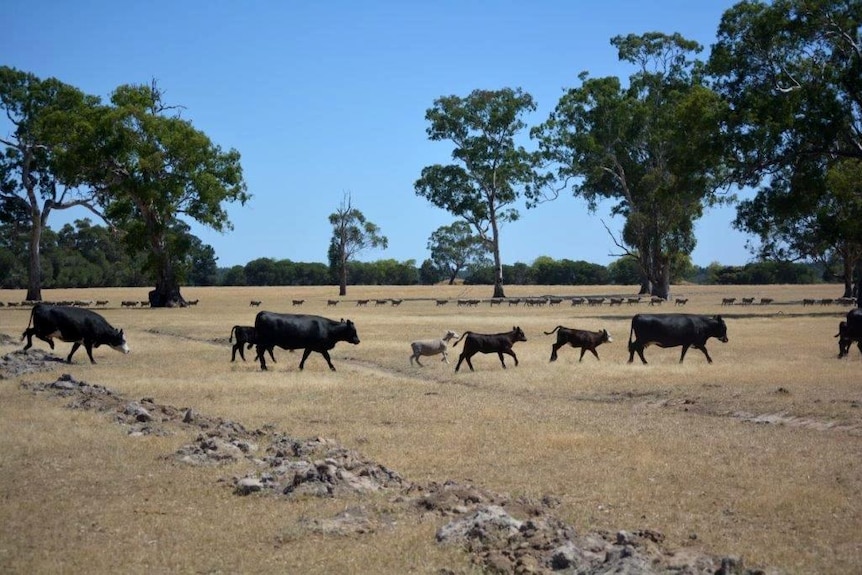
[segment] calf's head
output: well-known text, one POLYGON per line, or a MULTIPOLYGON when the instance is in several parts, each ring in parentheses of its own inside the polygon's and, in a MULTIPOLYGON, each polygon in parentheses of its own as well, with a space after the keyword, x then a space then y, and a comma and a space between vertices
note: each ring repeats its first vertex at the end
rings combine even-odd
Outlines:
POLYGON ((519 326, 513 326, 512 333, 513 334, 512 341, 521 341, 526 342, 527 340, 523 331, 519 326))
POLYGON ((713 316, 714 323, 711 330, 711 335, 715 337, 724 343, 728 343, 727 331, 727 327, 724 321, 720 315, 713 316))

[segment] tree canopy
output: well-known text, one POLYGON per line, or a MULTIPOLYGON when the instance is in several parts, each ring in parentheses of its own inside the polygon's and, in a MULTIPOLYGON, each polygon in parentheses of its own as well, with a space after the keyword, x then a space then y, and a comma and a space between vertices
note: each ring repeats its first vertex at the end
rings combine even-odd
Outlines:
POLYGON ((54 78, 43 80, 29 73, 2 65, 0 69, 0 105, 13 128, 11 136, 0 138, 5 150, 0 159, 0 210, 3 220, 25 225, 29 228, 27 300, 41 300, 41 236, 52 210, 62 210, 78 206, 86 207, 95 214, 101 216, 94 191, 80 186, 78 167, 81 162, 79 152, 87 147, 81 144, 90 132, 88 123, 100 101, 54 78))
POLYGON ((728 101, 730 110, 723 127, 730 143, 733 177, 736 182, 759 187, 756 196, 740 205, 735 225, 760 239, 759 256, 787 260, 841 258, 845 283, 845 296, 850 296, 852 272, 862 254, 862 230, 858 224, 862 190, 859 177, 862 155, 862 2, 841 0, 778 0, 771 2, 740 2, 723 15, 709 64, 718 92, 728 101))
POLYGON ((339 295, 344 296, 347 292, 347 277, 350 263, 357 254, 369 248, 381 247, 385 250, 388 246, 388 238, 382 235, 378 226, 367 220, 362 212, 353 207, 351 195, 346 193, 341 203, 336 211, 329 215, 329 219, 333 232, 329 252, 330 264, 339 279, 339 295))
POLYGON ((570 187, 576 196, 584 198, 592 210, 600 200, 613 199, 612 213, 626 218, 621 239, 614 239, 624 252, 637 258, 648 281, 647 289, 654 295, 668 298, 672 264, 676 254, 689 254, 695 248, 694 224, 705 208, 720 200, 716 192, 720 181, 723 151, 716 127, 724 108, 721 99, 706 85, 702 72, 702 63, 692 58, 702 47, 676 34, 649 33, 642 35, 617 36, 610 41, 617 48, 620 59, 637 66, 626 87, 617 77, 590 78, 587 73, 580 74, 581 85, 566 92, 546 122, 532 131, 547 162, 556 167, 549 194, 547 186, 530 190, 533 201, 556 198, 560 190, 570 187))
POLYGON ((515 204, 523 192, 536 178, 537 157, 515 143, 516 136, 527 128, 522 116, 536 109, 532 96, 519 89, 505 88, 497 91, 475 90, 466 97, 448 96, 438 98, 426 113, 428 138, 434 141, 449 140, 455 145, 451 156, 455 163, 445 165, 437 164, 425 167, 414 185, 415 193, 437 206, 462 219, 473 228, 493 258, 495 268, 494 297, 504 297, 500 237, 500 228, 503 223, 517 220, 519 216, 515 204))

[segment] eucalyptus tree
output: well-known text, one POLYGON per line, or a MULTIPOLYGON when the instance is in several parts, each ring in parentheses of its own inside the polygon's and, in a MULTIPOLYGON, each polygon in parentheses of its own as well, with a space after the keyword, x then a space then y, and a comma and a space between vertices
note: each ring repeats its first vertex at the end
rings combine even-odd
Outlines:
POLYGON ((125 232, 123 236, 130 246, 146 253, 146 267, 153 275, 156 288, 149 293, 151 306, 170 307, 185 305, 180 290, 182 265, 192 246, 179 224, 184 217, 221 232, 233 229, 224 203, 238 202, 243 206, 250 198, 243 178, 239 152, 233 149, 224 151, 188 121, 180 117, 178 108, 165 103, 160 88, 153 82, 149 85, 122 85, 111 94, 111 104, 102 110, 98 127, 93 136, 93 148, 87 163, 86 181, 96 192, 108 218, 125 232))
POLYGON ((457 221, 448 226, 442 226, 433 232, 429 238, 427 246, 431 254, 431 260, 435 266, 445 274, 449 281, 449 285, 453 285, 456 278, 460 272, 466 269, 468 265, 484 261, 487 253, 484 243, 478 236, 472 234, 470 226, 464 221, 457 221))
POLYGON ((378 226, 367 220, 363 213, 352 206, 352 199, 350 194, 345 194, 340 205, 328 218, 333 230, 329 251, 329 260, 339 280, 339 296, 347 295, 347 277, 349 264, 358 254, 367 249, 380 247, 384 249, 388 248, 388 238, 382 235, 378 226))
POLYGON ((862 160, 862 2, 857 0, 776 0, 769 2, 751 1, 739 2, 723 14, 708 66, 716 87, 731 107, 724 127, 732 143, 733 179, 741 184, 759 187, 754 199, 741 203, 736 224, 740 229, 756 234, 761 240, 760 254, 784 257, 823 258, 836 248, 850 256, 862 243, 862 230, 851 221, 838 224, 852 205, 858 205, 862 191, 858 185, 837 184, 840 172, 858 172, 858 162, 862 160))
POLYGON ((580 85, 565 92, 547 121, 533 129, 532 136, 539 141, 540 152, 553 171, 544 186, 531 188, 530 197, 533 202, 555 199, 566 188, 584 199, 592 212, 601 200, 613 200, 612 213, 626 218, 621 237, 613 240, 626 255, 637 259, 646 279, 645 290, 658 297, 669 298, 673 261, 680 254, 689 255, 695 246, 694 223, 707 207, 723 200, 719 192, 722 168, 722 142, 717 128, 724 106, 720 98, 707 86, 701 62, 693 58, 703 47, 677 34, 669 35, 655 32, 642 35, 616 36, 611 41, 621 59, 637 67, 626 86, 618 77, 590 78, 587 72, 579 74, 580 85))
POLYGON ((94 190, 81 185, 79 170, 80 154, 91 127, 90 123, 100 100, 54 78, 42 80, 33 74, 0 65, 0 104, 11 127, 11 133, 0 135, 0 143, 6 148, 0 159, 0 209, 4 220, 15 219, 14 214, 27 213, 26 224, 29 229, 27 300, 41 300, 42 283, 41 238, 52 210, 64 210, 81 205, 103 218, 94 190))
POLYGON ((471 226, 493 258, 495 272, 493 297, 505 297, 503 286, 503 269, 500 246, 500 228, 503 223, 516 221, 520 215, 514 205, 537 177, 538 160, 535 154, 516 144, 515 138, 528 127, 522 118, 537 108, 532 97, 520 89, 505 88, 497 91, 475 90, 466 97, 448 96, 438 98, 424 116, 430 124, 426 131, 432 141, 448 140, 454 144, 451 164, 437 164, 423 168, 421 176, 414 184, 415 193, 438 207, 446 210, 471 226))

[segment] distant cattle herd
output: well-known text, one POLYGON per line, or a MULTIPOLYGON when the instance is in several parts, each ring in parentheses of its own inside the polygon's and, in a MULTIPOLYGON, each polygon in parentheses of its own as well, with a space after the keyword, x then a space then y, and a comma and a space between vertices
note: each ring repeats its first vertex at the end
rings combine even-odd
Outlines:
MULTIPOLYGON (((238 354, 245 361, 243 349, 256 347, 256 357, 262 370, 267 370, 265 353, 275 362, 274 347, 304 351, 298 367, 301 371, 311 351, 321 354, 332 371, 336 370, 328 353, 339 341, 360 344, 356 328, 351 320, 335 320, 316 315, 278 313, 260 310, 253 326, 232 326, 229 339, 232 344, 231 363, 238 354)), ((82 344, 93 364, 92 349, 104 344, 129 354, 123 331, 113 328, 97 312, 81 308, 109 306, 108 300, 75 300, 54 302, 7 302, 7 307, 28 306, 33 308, 27 328, 22 336, 27 342, 25 350, 32 346, 33 335, 46 342, 54 350, 54 338, 74 344, 66 360, 71 363, 73 354, 82 344)), ((636 353, 645 365, 644 348, 652 344, 662 347, 682 347, 679 363, 684 361, 687 350, 692 347, 701 351, 709 364, 713 361, 706 348, 707 339, 714 338, 727 343, 727 327, 721 316, 680 313, 648 314, 637 313, 632 317, 628 343, 629 363, 633 362, 636 353)), ((410 342, 410 363, 423 367, 418 358, 440 354, 448 364, 447 347, 452 339, 452 348, 465 341, 455 368, 456 373, 464 361, 473 370, 471 359, 477 353, 498 355, 502 367, 507 368, 503 355, 509 355, 518 366, 518 359, 513 349, 515 343, 528 340, 520 327, 514 325, 510 331, 491 334, 465 331, 460 337, 450 329, 439 339, 423 339, 410 342)), ((454 299, 457 307, 474 307, 486 302, 491 306, 557 306, 567 300, 574 306, 599 306, 607 302, 609 306, 636 305, 645 302, 653 306, 664 304, 663 298, 619 297, 543 297, 522 298, 454 299)), ((559 349, 567 345, 581 350, 579 362, 588 350, 598 359, 597 346, 614 341, 607 330, 589 331, 559 325, 545 335, 556 335, 556 342, 552 344, 550 362, 556 361, 559 349)), ((846 356, 854 342, 862 354, 862 309, 853 308, 839 324, 836 336, 839 340, 839 358, 846 356)), ((721 298, 721 306, 769 305, 775 303, 772 298, 721 298)), ((853 298, 815 299, 802 299, 802 305, 855 305, 853 298)), ((375 306, 399 306, 404 299, 357 299, 354 305, 362 307, 373 301, 375 306)), ((122 300, 121 308, 146 307, 150 302, 142 300, 122 300)), ((673 300, 674 306, 686 306, 688 298, 678 297, 673 300)), ((450 304, 449 299, 435 299, 435 306, 450 304)), ((292 299, 292 306, 303 306, 305 299, 292 299)), ((250 300, 250 307, 261 307, 263 300, 250 300)), ((326 306, 335 306, 343 300, 329 299, 326 306)), ((191 306, 198 305, 199 299, 185 302, 191 306)))

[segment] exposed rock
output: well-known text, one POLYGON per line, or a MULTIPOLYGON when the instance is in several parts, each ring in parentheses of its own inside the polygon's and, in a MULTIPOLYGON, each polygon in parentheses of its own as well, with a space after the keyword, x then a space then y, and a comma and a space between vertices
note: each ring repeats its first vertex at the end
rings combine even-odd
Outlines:
MULTIPOLYGON (((37 395, 46 393, 69 399, 68 407, 111 413, 116 422, 127 427, 132 436, 198 431, 194 440, 168 457, 182 463, 207 466, 246 465, 250 470, 230 483, 237 495, 260 494, 277 497, 302 495, 359 499, 368 493, 388 495, 391 505, 386 513, 370 513, 362 508, 351 508, 331 518, 303 520, 304 527, 321 534, 356 535, 398 526, 397 518, 411 515, 429 519, 444 518, 447 522, 437 529, 437 542, 463 546, 483 570, 492 573, 541 573, 638 575, 660 573, 736 575, 752 575, 763 572, 747 569, 740 558, 710 556, 691 547, 668 550, 663 534, 650 529, 579 534, 555 516, 552 510, 561 504, 558 498, 547 496, 538 501, 498 494, 472 484, 449 481, 424 485, 411 483, 395 472, 330 439, 318 438, 300 440, 266 427, 261 430, 247 430, 241 424, 158 403, 151 397, 132 402, 101 386, 75 380, 71 375, 63 374, 55 382, 40 384, 25 383, 21 386, 37 395)), ((19 353, 13 362, 30 365, 35 355, 19 353)))

